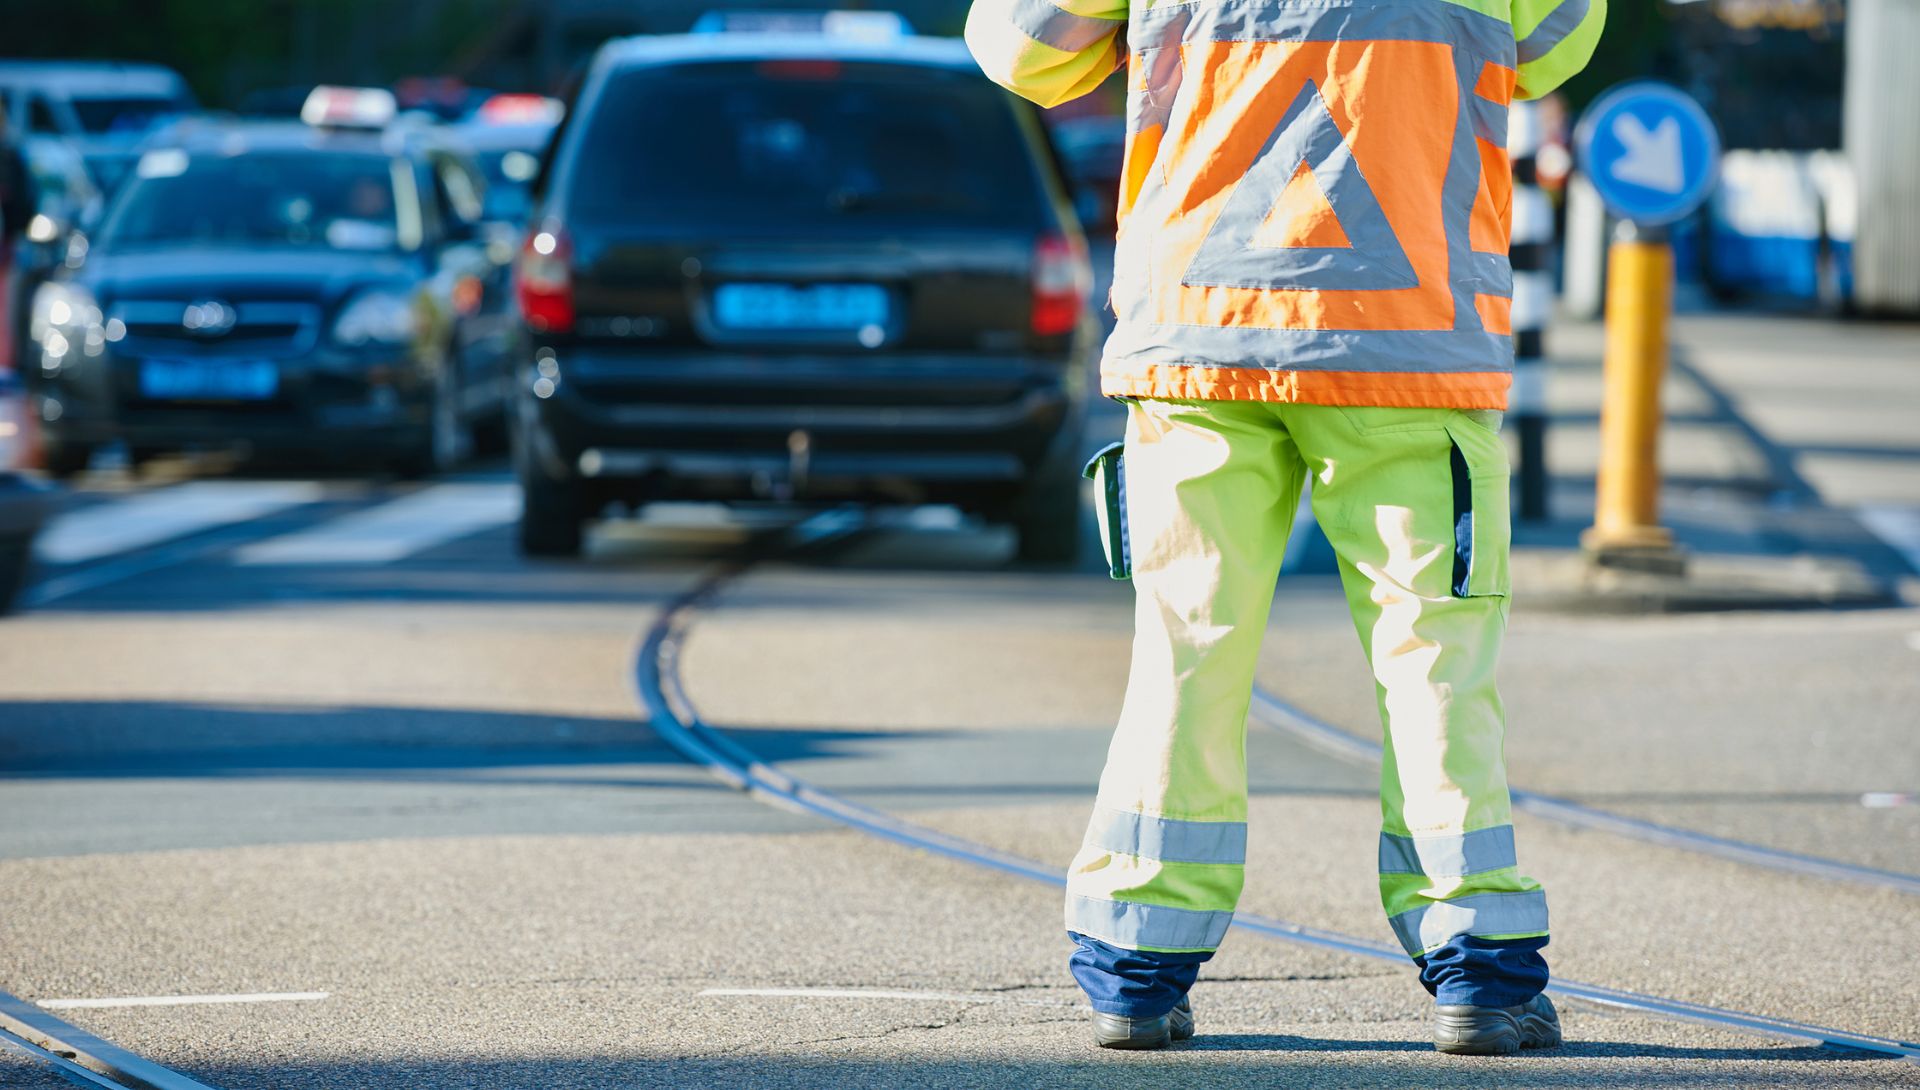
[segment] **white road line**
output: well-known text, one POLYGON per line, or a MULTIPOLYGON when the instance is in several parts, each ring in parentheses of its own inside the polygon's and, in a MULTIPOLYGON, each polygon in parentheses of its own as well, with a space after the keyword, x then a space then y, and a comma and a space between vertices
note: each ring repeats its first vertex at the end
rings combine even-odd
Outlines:
POLYGON ((1920 572, 1920 507, 1906 507, 1887 505, 1870 505, 1859 508, 1856 512, 1861 522, 1886 544, 1900 554, 1916 572, 1920 572))
POLYGON ((1906 640, 1906 645, 1910 649, 1920 653, 1920 631, 1916 631, 1907 633, 1906 640))
POLYGON ((1023 1005, 1077 1008, 1085 1004, 1056 1000, 1024 999, 1000 993, 957 993, 911 990, 800 988, 711 988, 697 993, 702 997, 767 997, 913 1001, 930 1002, 1003 1003, 1023 1005))
POLYGON ((309 529, 260 542, 236 550, 237 563, 252 565, 346 565, 387 563, 512 520, 518 515, 520 504, 518 485, 508 482, 456 482, 432 486, 393 501, 329 521, 309 529))
POLYGON ((293 993, 255 993, 212 995, 188 995, 35 1000, 35 1005, 48 1010, 97 1009, 114 1008, 315 1001, 329 998, 330 992, 297 992, 293 993))
POLYGON ((42 561, 59 564, 79 563, 134 550, 228 524, 242 522, 322 499, 324 489, 316 482, 205 481, 182 484, 103 503, 59 517, 39 536, 35 551, 42 561))

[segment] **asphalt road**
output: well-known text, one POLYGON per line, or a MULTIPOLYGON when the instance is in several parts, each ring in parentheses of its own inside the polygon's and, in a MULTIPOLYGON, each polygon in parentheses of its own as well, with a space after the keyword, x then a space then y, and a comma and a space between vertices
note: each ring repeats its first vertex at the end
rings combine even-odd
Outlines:
MULTIPOLYGON (((754 531, 693 508, 605 528, 579 563, 523 563, 510 549, 511 484, 496 470, 433 483, 89 480, 50 546, 40 605, 0 629, 0 991, 36 1000, 242 995, 247 1002, 62 1009, 61 1017, 213 1085, 230 1088, 940 1085, 1671 1086, 1920 1086, 1920 1068, 1591 1008, 1567 1010, 1568 1047, 1506 1063, 1463 1061, 1429 1051, 1424 995, 1401 968, 1236 934, 1196 991, 1202 1037, 1165 1056, 1111 1056, 1088 1047, 1052 890, 885 843, 724 790, 651 733, 633 691, 638 640, 663 606, 754 531)), ((1089 563, 1071 574, 1008 569, 1006 535, 923 512, 818 560, 758 567, 697 618, 683 668, 704 718, 797 776, 956 835, 1062 866, 1076 846, 1124 679, 1129 596, 1089 563)), ((1887 801, 1920 787, 1913 728, 1920 695, 1917 611, 1606 620, 1519 611, 1504 670, 1514 781, 1616 810, 1778 846, 1920 874, 1920 805, 1887 801)), ((1920 1038, 1920 898, 1793 877, 1521 818, 1520 858, 1554 896, 1556 970, 1587 981, 1908 1040, 1920 1038)), ((1373 897, 1374 773, 1258 729, 1250 740, 1255 819, 1246 909, 1375 941, 1389 938, 1373 897)), ((1372 691, 1335 586, 1312 574, 1282 583, 1262 683, 1347 730, 1373 732, 1372 691)), ((45 1074, 0 1052, 0 1088, 47 1085, 45 1074)))

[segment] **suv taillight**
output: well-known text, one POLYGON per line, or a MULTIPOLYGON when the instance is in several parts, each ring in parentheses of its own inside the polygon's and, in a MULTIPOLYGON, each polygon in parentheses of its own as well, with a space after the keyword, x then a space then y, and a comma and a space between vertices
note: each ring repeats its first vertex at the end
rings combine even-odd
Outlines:
POLYGON ((572 254, 570 241, 564 230, 555 224, 537 226, 529 233, 516 263, 514 280, 517 301, 528 327, 537 332, 567 333, 573 329, 575 317, 574 296, 570 263, 572 254))
POLYGON ((1083 246, 1069 235, 1052 234, 1040 237, 1035 248, 1032 272, 1031 331, 1038 336, 1058 336, 1071 333, 1080 320, 1091 281, 1091 270, 1083 246))

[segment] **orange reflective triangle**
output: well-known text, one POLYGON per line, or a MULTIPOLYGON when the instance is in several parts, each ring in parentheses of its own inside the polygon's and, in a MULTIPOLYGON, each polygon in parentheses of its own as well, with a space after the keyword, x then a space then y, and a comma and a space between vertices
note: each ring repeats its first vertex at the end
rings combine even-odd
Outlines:
POLYGON ((1271 213, 1254 235, 1254 246, 1278 248, 1351 248, 1351 243, 1328 199, 1318 183, 1308 162, 1303 160, 1282 192, 1271 213))

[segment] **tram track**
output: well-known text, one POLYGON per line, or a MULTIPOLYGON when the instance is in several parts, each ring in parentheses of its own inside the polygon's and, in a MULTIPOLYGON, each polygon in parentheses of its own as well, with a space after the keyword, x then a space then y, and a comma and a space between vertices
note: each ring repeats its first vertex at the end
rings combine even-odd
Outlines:
POLYGON ((143 1058, 59 1018, 28 1001, 0 991, 0 1046, 38 1061, 53 1074, 75 1085, 113 1090, 212 1090, 216 1088, 143 1058))
MULTIPOLYGON (((1769 869, 1827 881, 1839 881, 1920 896, 1920 876, 1874 868, 1824 857, 1812 856, 1630 817, 1563 798, 1514 786, 1510 791, 1513 809, 1564 826, 1603 833, 1769 869)), ((1323 753, 1361 766, 1379 767, 1383 758, 1383 748, 1303 711, 1267 689, 1255 687, 1249 719, 1290 736, 1323 753)))
MULTIPOLYGON (((992 871, 1057 887, 1066 884, 1059 868, 935 830, 822 789, 763 760, 745 745, 703 721, 685 689, 680 672, 681 655, 695 615, 713 602, 726 587, 773 554, 763 550, 717 568, 686 593, 668 603, 643 638, 636 658, 634 680, 640 700, 660 738, 721 782, 771 806, 824 818, 873 837, 992 871)), ((1783 1041, 1885 1057, 1920 1065, 1920 1044, 1572 980, 1556 979, 1548 991, 1558 997, 1599 1007, 1783 1041)), ((1233 928, 1262 937, 1404 966, 1405 953, 1388 944, 1243 911, 1235 916, 1233 928)), ((856 514, 835 512, 800 524, 790 548, 815 549, 848 539, 865 529, 856 514)), ((1362 741, 1336 731, 1358 755, 1362 741)))

